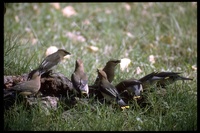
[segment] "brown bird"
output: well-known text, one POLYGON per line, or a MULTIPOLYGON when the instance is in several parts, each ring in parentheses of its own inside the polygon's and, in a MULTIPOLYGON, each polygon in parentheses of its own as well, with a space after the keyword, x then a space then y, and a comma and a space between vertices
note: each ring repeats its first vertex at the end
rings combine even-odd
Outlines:
MULTIPOLYGON (((120 63, 122 61, 118 60, 109 60, 106 64, 104 68, 103 69, 104 72, 106 73, 108 81, 111 83, 113 81, 115 74, 114 75, 116 65, 120 63)), ((99 80, 99 78, 98 75, 93 85, 89 87, 93 87, 96 88, 98 86, 99 80)))
POLYGON ((123 109, 125 108, 129 108, 129 107, 123 100, 120 96, 117 90, 114 85, 113 85, 108 81, 106 73, 104 71, 97 69, 98 75, 100 81, 99 82, 99 89, 102 94, 107 101, 116 101, 119 106, 123 109))
POLYGON ((76 63, 74 72, 71 76, 71 80, 74 87, 79 94, 79 96, 83 94, 86 94, 88 97, 89 93, 88 82, 88 78, 85 72, 84 71, 84 66, 82 60, 78 59, 77 61, 76 59, 76 63))
POLYGON ((15 94, 15 92, 20 94, 21 95, 25 96, 34 95, 38 92, 41 86, 40 77, 41 79, 41 74, 38 70, 34 72, 31 79, 28 81, 26 81, 16 85, 15 86, 5 90, 4 93, 4 97, 8 96, 13 94, 13 91, 15 94))
POLYGON ((34 70, 30 72, 28 76, 28 80, 30 80, 35 70, 39 70, 41 74, 42 76, 42 74, 47 72, 53 68, 55 66, 62 60, 64 56, 69 55, 71 54, 63 49, 58 49, 58 51, 54 53, 47 56, 42 62, 37 69, 34 70))

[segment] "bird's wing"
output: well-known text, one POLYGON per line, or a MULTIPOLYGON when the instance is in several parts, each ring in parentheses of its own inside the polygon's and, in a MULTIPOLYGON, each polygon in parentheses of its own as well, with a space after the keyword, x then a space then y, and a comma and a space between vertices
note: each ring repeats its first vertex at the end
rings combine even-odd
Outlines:
POLYGON ((80 88, 84 88, 88 83, 88 80, 80 79, 80 83, 78 84, 80 84, 80 88))
POLYGON ((138 80, 134 79, 128 79, 130 80, 125 80, 124 79, 123 84, 127 87, 134 85, 140 85, 142 82, 138 80))
POLYGON ((126 88, 127 91, 128 89, 128 92, 134 93, 136 95, 140 95, 140 91, 142 91, 142 85, 140 84, 133 84, 135 85, 131 85, 126 88))
POLYGON ((153 76, 157 73, 153 72, 139 79, 139 81, 144 82, 152 78, 153 78, 153 76))
POLYGON ((80 81, 80 88, 79 89, 84 92, 88 93, 89 92, 88 83, 88 79, 86 74, 84 73, 82 73, 80 81))
POLYGON ((155 75, 155 76, 162 77, 167 77, 177 75, 182 73, 179 72, 160 72, 156 74, 155 75))
POLYGON ((80 86, 80 77, 75 73, 73 73, 71 77, 71 79, 72 83, 75 88, 79 88, 80 86))
POLYGON ((98 76, 97 76, 95 81, 93 85, 98 85, 98 84, 100 80, 98 76))
POLYGON ((52 61, 52 56, 54 55, 46 57, 42 62, 39 67, 41 69, 45 69, 53 67, 55 65, 57 65, 60 59, 59 54, 55 54, 54 56, 55 56, 53 60, 52 61), (58 62, 55 62, 56 61, 58 62))
POLYGON ((113 97, 117 97, 118 93, 116 89, 113 85, 108 82, 109 83, 104 84, 100 84, 100 91, 104 93, 113 97))
POLYGON ((35 85, 31 85, 27 82, 23 83, 22 83, 15 86, 10 89, 13 90, 14 90, 18 92, 36 92, 37 90, 35 85))
POLYGON ((135 91, 134 91, 136 96, 139 96, 140 94, 141 89, 142 91, 141 86, 142 85, 135 85, 132 87, 135 87, 135 91))

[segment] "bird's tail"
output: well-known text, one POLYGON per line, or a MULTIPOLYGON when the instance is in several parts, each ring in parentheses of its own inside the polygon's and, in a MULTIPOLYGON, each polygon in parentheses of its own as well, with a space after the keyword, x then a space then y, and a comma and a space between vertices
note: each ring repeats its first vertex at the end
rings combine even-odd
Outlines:
POLYGON ((180 78, 179 76, 180 80, 194 80, 192 78, 188 78, 180 76, 180 78))
POLYGON ((117 97, 117 103, 120 105, 121 109, 125 109, 129 108, 129 105, 126 104, 123 99, 118 99, 117 97))

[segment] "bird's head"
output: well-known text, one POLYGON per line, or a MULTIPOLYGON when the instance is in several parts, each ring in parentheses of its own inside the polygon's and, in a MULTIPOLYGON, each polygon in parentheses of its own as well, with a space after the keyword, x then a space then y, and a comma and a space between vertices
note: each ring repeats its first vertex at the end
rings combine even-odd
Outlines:
POLYGON ((107 79, 107 75, 106 74, 103 70, 97 69, 98 75, 99 78, 102 79, 107 79))
POLYGON ((79 65, 83 65, 83 61, 81 59, 77 59, 76 61, 76 65, 81 66, 79 65))
POLYGON ((112 59, 110 60, 105 64, 111 66, 115 66, 121 62, 121 60, 114 60, 112 59))
POLYGON ((84 67, 83 62, 81 59, 78 59, 76 60, 75 71, 80 70, 80 71, 84 71, 84 67))
POLYGON ((62 55, 64 56, 66 55, 70 55, 72 54, 63 49, 58 49, 58 51, 57 52, 62 55))

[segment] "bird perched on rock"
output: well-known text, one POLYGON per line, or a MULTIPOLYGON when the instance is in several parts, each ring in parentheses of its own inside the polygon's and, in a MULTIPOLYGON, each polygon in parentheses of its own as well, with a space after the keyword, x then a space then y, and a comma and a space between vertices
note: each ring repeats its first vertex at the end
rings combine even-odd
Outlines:
POLYGON ((20 94, 21 95, 25 96, 34 95, 38 92, 41 86, 41 82, 40 81, 41 75, 40 70, 39 72, 38 70, 34 72, 31 79, 28 81, 26 81, 16 85, 15 86, 5 90, 4 93, 4 97, 11 95, 16 92, 20 94))
POLYGON ((138 80, 134 79, 127 79, 129 80, 124 80, 119 83, 115 86, 121 96, 124 92, 129 94, 128 95, 128 96, 123 97, 126 99, 129 99, 130 96, 132 100, 133 97, 134 99, 140 97, 140 93, 143 91, 142 82, 138 80))
POLYGON ((84 71, 84 66, 82 60, 78 59, 77 61, 76 59, 76 63, 74 72, 71 76, 71 80, 73 85, 77 92, 78 90, 79 94, 86 94, 88 97, 89 92, 88 83, 88 78, 85 72, 84 71))
POLYGON ((106 73, 104 71, 97 69, 98 75, 100 81, 99 82, 99 89, 102 94, 107 101, 113 101, 113 100, 117 102, 117 103, 122 109, 129 108, 129 107, 123 100, 120 96, 117 90, 114 85, 113 85, 108 81, 106 73))
POLYGON ((70 55, 70 53, 63 49, 58 49, 58 51, 54 53, 47 56, 42 62, 37 69, 34 70, 30 72, 28 76, 28 80, 30 80, 34 72, 34 71, 39 70, 42 76, 43 72, 44 73, 48 72, 50 70, 55 66, 62 60, 64 56, 69 55, 70 55))
MULTIPOLYGON (((104 72, 106 73, 108 81, 111 83, 113 80, 115 75, 114 74, 116 65, 120 63, 120 60, 109 60, 106 64, 104 68, 103 69, 104 72)), ((95 84, 91 86, 98 86, 99 79, 98 75, 94 83, 95 84)))

